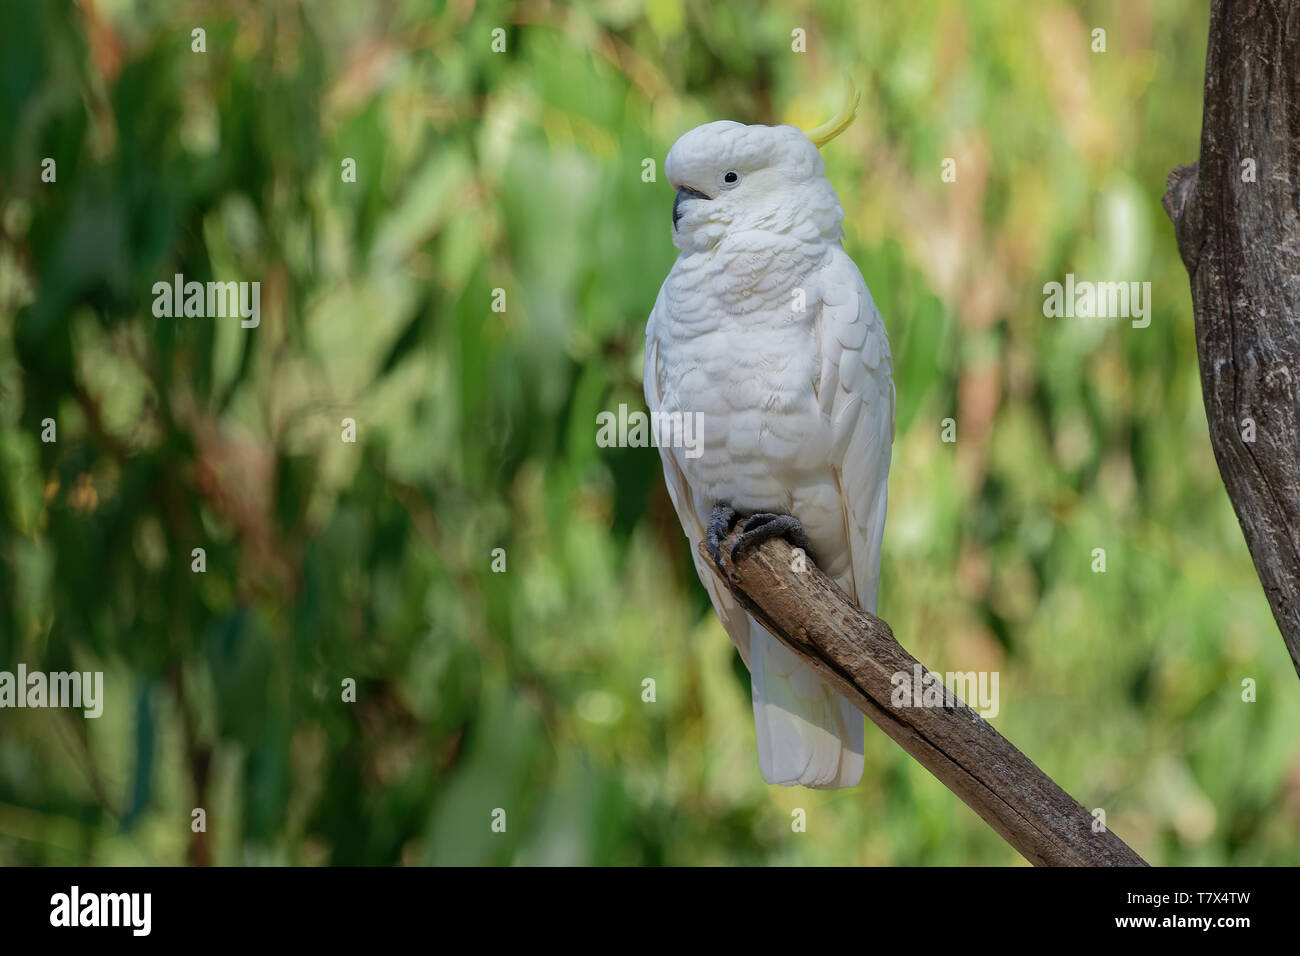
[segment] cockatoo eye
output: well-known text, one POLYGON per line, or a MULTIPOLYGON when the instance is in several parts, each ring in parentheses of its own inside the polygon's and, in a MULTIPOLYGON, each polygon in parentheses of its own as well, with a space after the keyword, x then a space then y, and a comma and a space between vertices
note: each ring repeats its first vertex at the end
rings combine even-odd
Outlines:
POLYGON ((738 184, 741 178, 737 171, 731 170, 725 172, 721 177, 721 183, 724 188, 728 188, 733 187, 738 184))

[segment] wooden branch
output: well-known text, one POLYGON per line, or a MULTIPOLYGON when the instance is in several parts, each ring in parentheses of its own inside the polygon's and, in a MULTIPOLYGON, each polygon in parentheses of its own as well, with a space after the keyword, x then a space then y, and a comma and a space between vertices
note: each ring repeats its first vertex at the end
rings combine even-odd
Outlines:
POLYGON ((1023 856, 1035 865, 1144 866, 1146 862, 1108 829, 1093 833, 1094 817, 954 694, 950 706, 900 706, 893 703, 895 674, 913 675, 917 661, 898 644, 887 624, 861 609, 807 558, 805 570, 796 571, 793 549, 785 540, 771 539, 733 564, 728 558, 740 525, 735 526, 722 546, 723 564, 719 569, 702 543, 701 550, 708 565, 751 614, 986 821, 1023 856))
POLYGON ((1211 13, 1199 162, 1171 172, 1163 204, 1173 223, 1180 254, 1190 276, 1203 395, 1215 457, 1264 590, 1295 667, 1300 675, 1300 4, 1290 0, 1215 0, 1211 13))

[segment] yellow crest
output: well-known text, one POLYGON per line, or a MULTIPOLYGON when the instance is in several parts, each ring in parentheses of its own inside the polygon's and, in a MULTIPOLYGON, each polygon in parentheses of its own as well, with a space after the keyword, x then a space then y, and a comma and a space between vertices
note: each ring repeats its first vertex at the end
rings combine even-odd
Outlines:
POLYGON ((851 78, 846 75, 847 86, 845 103, 834 117, 826 123, 814 129, 804 131, 806 135, 819 149, 843 132, 853 122, 860 99, 860 94, 856 89, 851 78))

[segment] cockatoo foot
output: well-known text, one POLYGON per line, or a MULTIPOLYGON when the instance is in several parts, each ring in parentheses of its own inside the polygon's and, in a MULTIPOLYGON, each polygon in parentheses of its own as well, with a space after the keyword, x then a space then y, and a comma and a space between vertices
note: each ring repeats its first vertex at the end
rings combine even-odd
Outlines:
POLYGON ((735 517, 735 512, 728 503, 718 502, 714 504, 706 535, 707 547, 715 562, 721 565, 720 544, 727 534, 735 517))
POLYGON ((811 558, 812 554, 811 546, 799 520, 791 515, 767 513, 758 513, 750 516, 744 523, 743 532, 732 549, 731 558, 735 561, 762 542, 775 537, 783 537, 795 547, 800 549, 811 558))

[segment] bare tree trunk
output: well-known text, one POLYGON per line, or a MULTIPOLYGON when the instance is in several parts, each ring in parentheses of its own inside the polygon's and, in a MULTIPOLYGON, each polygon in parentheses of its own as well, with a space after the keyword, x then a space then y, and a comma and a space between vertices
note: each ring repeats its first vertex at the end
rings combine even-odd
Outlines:
MULTIPOLYGON (((987 822, 1032 864, 1061 866, 1145 866, 1145 861, 954 694, 941 696, 936 707, 914 697, 912 678, 922 666, 897 643, 888 625, 860 608, 809 560, 797 571, 789 543, 773 538, 733 564, 729 560, 719 569, 701 544, 707 564, 751 614, 987 822)), ((729 554, 740 532, 739 522, 722 545, 722 554, 729 554)))
POLYGON ((1205 82, 1203 126, 1199 162, 1172 171, 1163 203, 1174 225, 1179 251, 1190 277, 1204 401, 1216 460, 1273 613, 1298 674, 1300 670, 1300 3, 1293 0, 1214 0, 1211 17, 1205 82))

